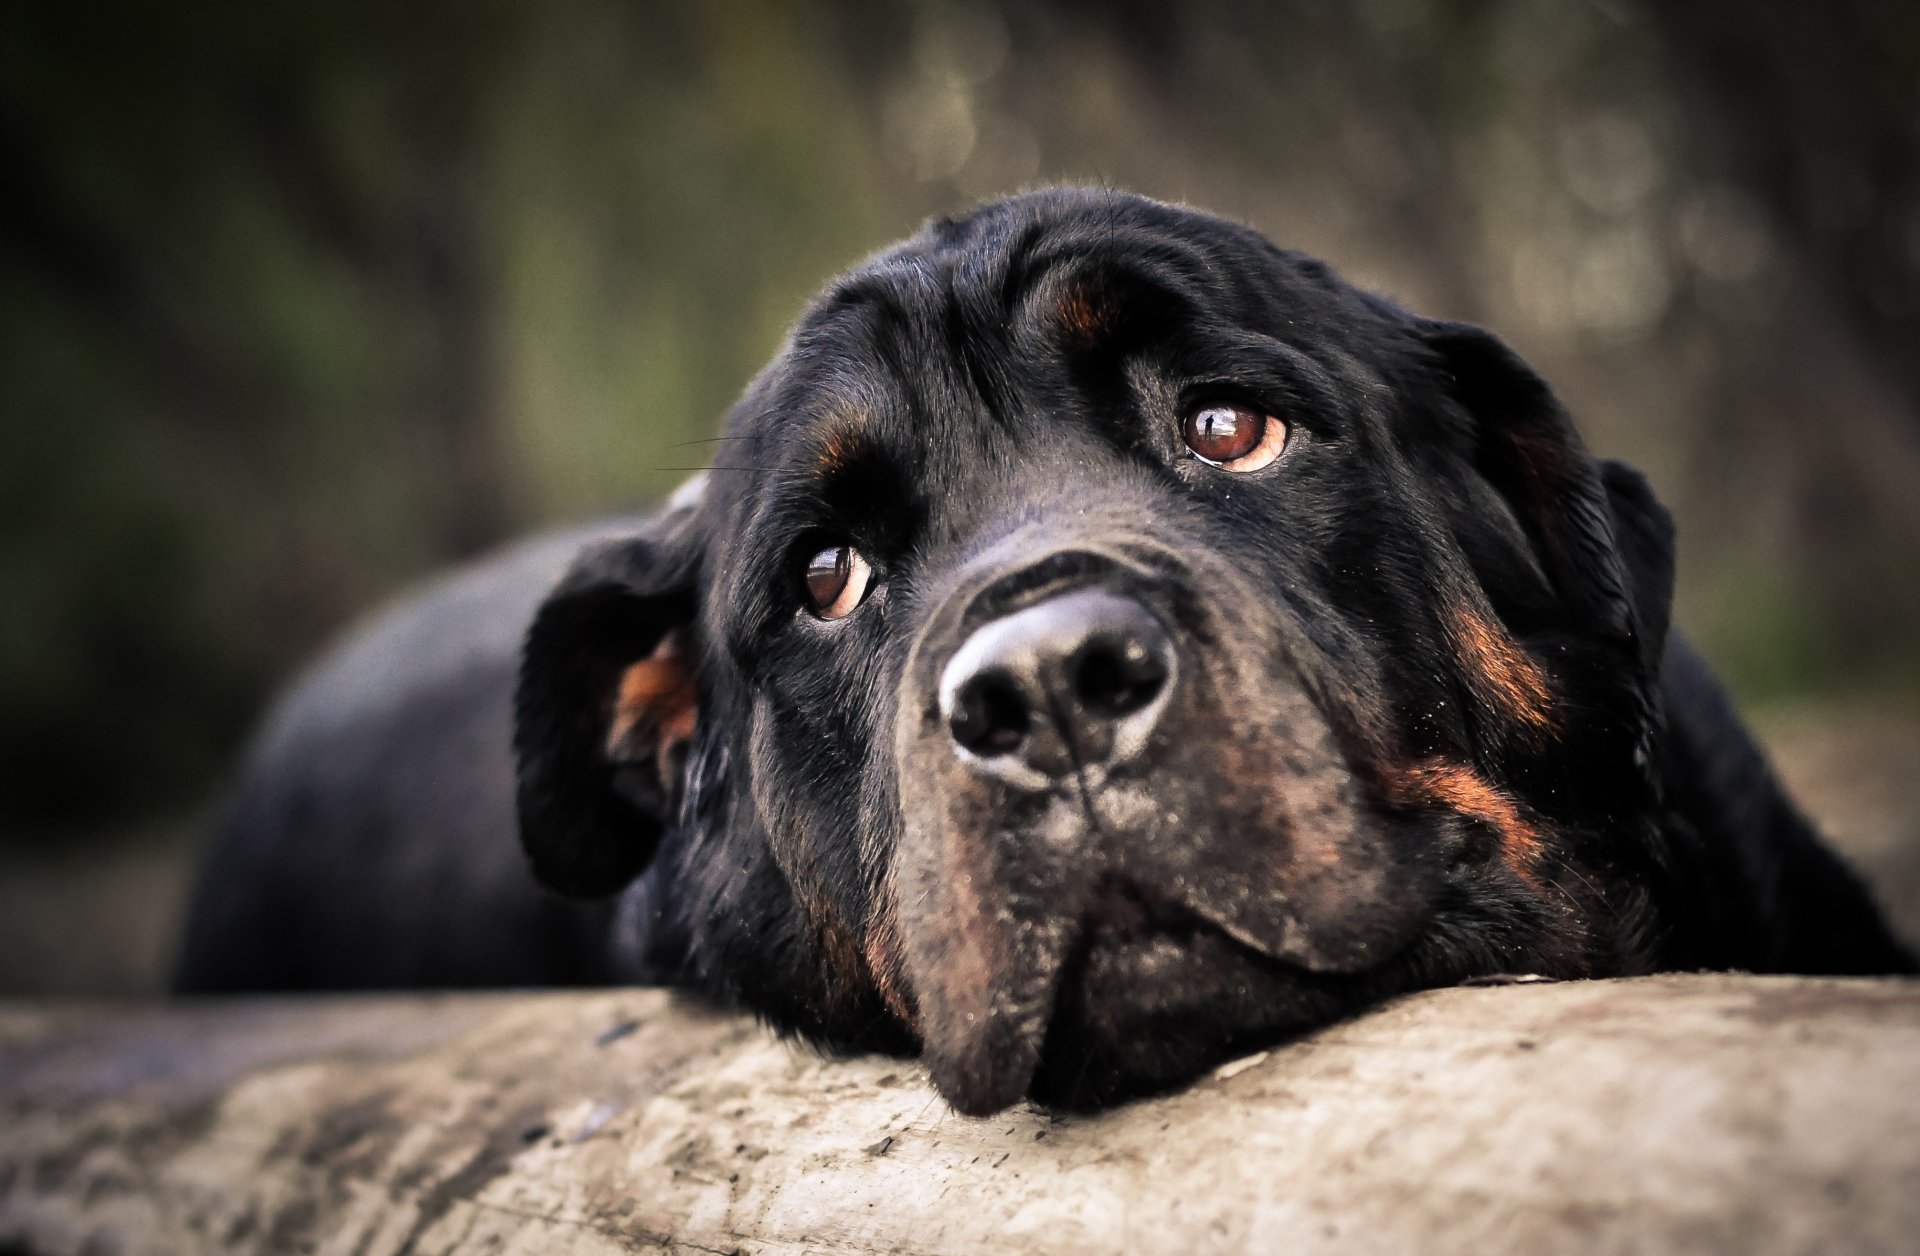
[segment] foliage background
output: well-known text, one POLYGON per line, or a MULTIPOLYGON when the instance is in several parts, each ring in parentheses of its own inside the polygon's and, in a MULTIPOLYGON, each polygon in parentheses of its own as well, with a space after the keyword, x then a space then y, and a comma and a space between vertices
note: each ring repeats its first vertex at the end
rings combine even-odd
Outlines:
POLYGON ((1883 786, 1889 849, 1920 849, 1920 309, 1920 9, 1904 1, 1290 0, 1285 3, 840 3, 620 4, 599 0, 153 5, 8 5, 0 13, 0 851, 4 986, 145 986, 159 970, 197 820, 272 688, 350 617, 423 573, 523 530, 647 499, 705 460, 698 444, 824 278, 939 212, 1040 181, 1104 181, 1243 218, 1419 310, 1493 325, 1556 384, 1599 451, 1645 468, 1682 523, 1681 619, 1752 707, 1842 806, 1883 786), (107 920, 98 958, 62 968, 74 912, 107 920), (1836 788, 1880 762, 1879 785, 1836 788))

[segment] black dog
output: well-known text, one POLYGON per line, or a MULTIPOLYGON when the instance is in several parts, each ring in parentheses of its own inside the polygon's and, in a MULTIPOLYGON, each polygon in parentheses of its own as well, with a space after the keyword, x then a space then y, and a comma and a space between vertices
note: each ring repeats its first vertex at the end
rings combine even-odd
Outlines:
POLYGON ((941 1093, 972 1114, 1017 1101, 1095 1105, 1182 1081, 1221 1060, 1406 991, 1498 972, 1580 977, 1699 967, 1842 973, 1912 969, 1861 887, 1796 815, 1699 659, 1668 635, 1672 527, 1636 472, 1591 459, 1545 384, 1487 332, 1411 316, 1239 225, 1123 194, 1066 190, 1024 195, 931 227, 832 285, 734 411, 719 467, 655 517, 545 542, 467 574, 364 633, 285 704, 245 774, 200 888, 180 981, 188 989, 670 980, 757 1010, 778 1027, 842 1049, 922 1050, 941 1093), (521 867, 521 842, 540 881, 597 909, 539 895, 521 867))

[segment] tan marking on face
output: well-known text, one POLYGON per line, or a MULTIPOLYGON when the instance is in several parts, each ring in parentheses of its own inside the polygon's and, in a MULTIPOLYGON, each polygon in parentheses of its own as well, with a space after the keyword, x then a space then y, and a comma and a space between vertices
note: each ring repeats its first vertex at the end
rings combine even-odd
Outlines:
POLYGON ((852 931, 848 929, 842 915, 817 886, 799 895, 802 912, 811 925, 816 945, 825 962, 830 985, 836 988, 835 998, 856 998, 861 988, 873 984, 866 958, 852 931))
POLYGON ((823 969, 831 999, 853 1001, 875 987, 861 934, 857 933, 829 890, 820 867, 814 837, 803 827, 795 827, 786 834, 788 840, 773 842, 775 860, 785 875, 823 969))
POLYGON ((899 932, 897 896, 890 885, 878 903, 867 928, 865 950, 867 967, 885 1005, 907 1025, 918 1030, 918 1017, 904 973, 903 953, 899 932))
POLYGON ((974 826, 949 824, 942 836, 940 855, 940 889, 939 918, 934 923, 943 943, 941 961, 935 976, 950 1015, 971 1024, 983 1024, 991 1014, 995 988, 1004 980, 1010 958, 1008 940, 995 912, 989 909, 985 892, 992 881, 992 862, 986 852, 987 843, 977 839, 974 826))
POLYGON ((862 440, 862 422, 857 418, 847 417, 835 420, 827 429, 822 439, 815 463, 816 475, 822 479, 828 479, 843 472, 851 466, 859 453, 862 440))
POLYGON ((1501 861, 1526 882, 1536 883, 1533 867, 1542 849, 1539 830, 1520 804, 1507 793, 1465 765, 1435 759, 1418 764, 1390 782, 1390 790, 1400 804, 1440 806, 1486 825, 1499 836, 1501 861))
MULTIPOLYGON (((838 834, 831 822, 822 828, 808 810, 768 786, 771 775, 754 780, 755 800, 766 826, 768 851, 787 884, 808 943, 816 954, 828 1002, 845 1010, 873 997, 879 991, 868 961, 866 923, 850 913, 822 861, 822 853, 848 835, 838 834)), ((778 734, 765 693, 756 696, 752 719, 751 754, 762 755, 778 734)))
POLYGON ((1084 345, 1095 343, 1111 329, 1114 311, 1106 295, 1084 282, 1076 282, 1066 289, 1057 302, 1056 311, 1061 324, 1072 340, 1084 345))
POLYGON ((1467 607, 1449 606, 1445 616, 1445 627, 1456 655, 1476 696, 1487 706, 1506 715, 1530 735, 1540 738, 1553 730, 1553 693, 1546 673, 1499 624, 1467 607))
POLYGON ((652 757, 664 780, 671 767, 673 753, 692 739, 697 720, 697 693, 691 664, 687 657, 681 632, 669 632, 648 656, 626 668, 617 687, 605 747, 609 759, 634 763, 652 757))

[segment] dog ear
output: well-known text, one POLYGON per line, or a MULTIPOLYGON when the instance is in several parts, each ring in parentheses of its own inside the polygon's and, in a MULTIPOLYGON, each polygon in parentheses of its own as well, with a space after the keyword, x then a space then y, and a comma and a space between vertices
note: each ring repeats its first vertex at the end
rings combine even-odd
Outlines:
POLYGON ((1495 335, 1466 323, 1422 322, 1421 337, 1436 351, 1450 380, 1450 393, 1475 422, 1478 470, 1514 511, 1561 603, 1576 621, 1629 650, 1633 658, 1649 668, 1657 666, 1668 625, 1672 595, 1674 534, 1671 519, 1640 474, 1620 463, 1598 463, 1588 453, 1569 415, 1542 379, 1495 335))
MULTIPOLYGON (((1472 421, 1476 469, 1513 511, 1572 626, 1615 660, 1589 675, 1609 693, 1615 720, 1589 723, 1590 730, 1618 752, 1626 777, 1603 773, 1597 779, 1616 782, 1600 789, 1614 806, 1630 798, 1616 789, 1631 780, 1649 796, 1660 791, 1657 745, 1663 720, 1659 677, 1672 600, 1674 535, 1671 519, 1640 474, 1618 463, 1597 463, 1588 453, 1569 416, 1543 380, 1497 337, 1469 324, 1427 322, 1420 329, 1449 377, 1449 391, 1472 421)), ((1607 762, 1615 751, 1601 750, 1594 763, 1607 762)))
POLYGON ((1655 496, 1645 477, 1638 470, 1610 459, 1599 466, 1614 524, 1616 545, 1628 576, 1630 599, 1635 619, 1636 636, 1643 660, 1656 665, 1662 655, 1669 626, 1675 579, 1675 528, 1670 514, 1655 496))
POLYGON ((701 547, 697 484, 681 491, 665 511, 634 535, 597 544, 582 553, 537 610, 525 638, 515 699, 517 799, 522 845, 540 882, 565 895, 595 897, 616 893, 646 868, 679 800, 687 750, 698 719, 697 643, 694 638, 701 547))

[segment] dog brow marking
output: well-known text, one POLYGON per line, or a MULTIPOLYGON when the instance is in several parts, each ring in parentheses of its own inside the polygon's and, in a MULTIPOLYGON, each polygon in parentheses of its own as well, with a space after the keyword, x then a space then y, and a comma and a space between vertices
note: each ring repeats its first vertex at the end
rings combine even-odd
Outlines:
POLYGON ((1509 716, 1536 737, 1552 732, 1553 693, 1545 672, 1501 626, 1465 607, 1451 606, 1445 616, 1445 628, 1477 698, 1509 716))
POLYGON ((861 419, 849 416, 835 420, 825 433, 815 464, 816 474, 823 480, 844 472, 851 466, 860 452, 863 439, 861 419))
POLYGON ((1084 345, 1092 345, 1110 330, 1114 311, 1106 294, 1097 290, 1084 279, 1072 281, 1056 302, 1056 312, 1062 325, 1073 340, 1084 345))
POLYGON ((1489 826, 1500 837, 1502 862, 1530 885, 1538 884, 1533 868, 1542 847, 1537 827, 1524 813, 1520 804, 1492 783, 1465 765, 1434 759, 1415 765, 1395 782, 1402 803, 1438 805, 1489 826))

